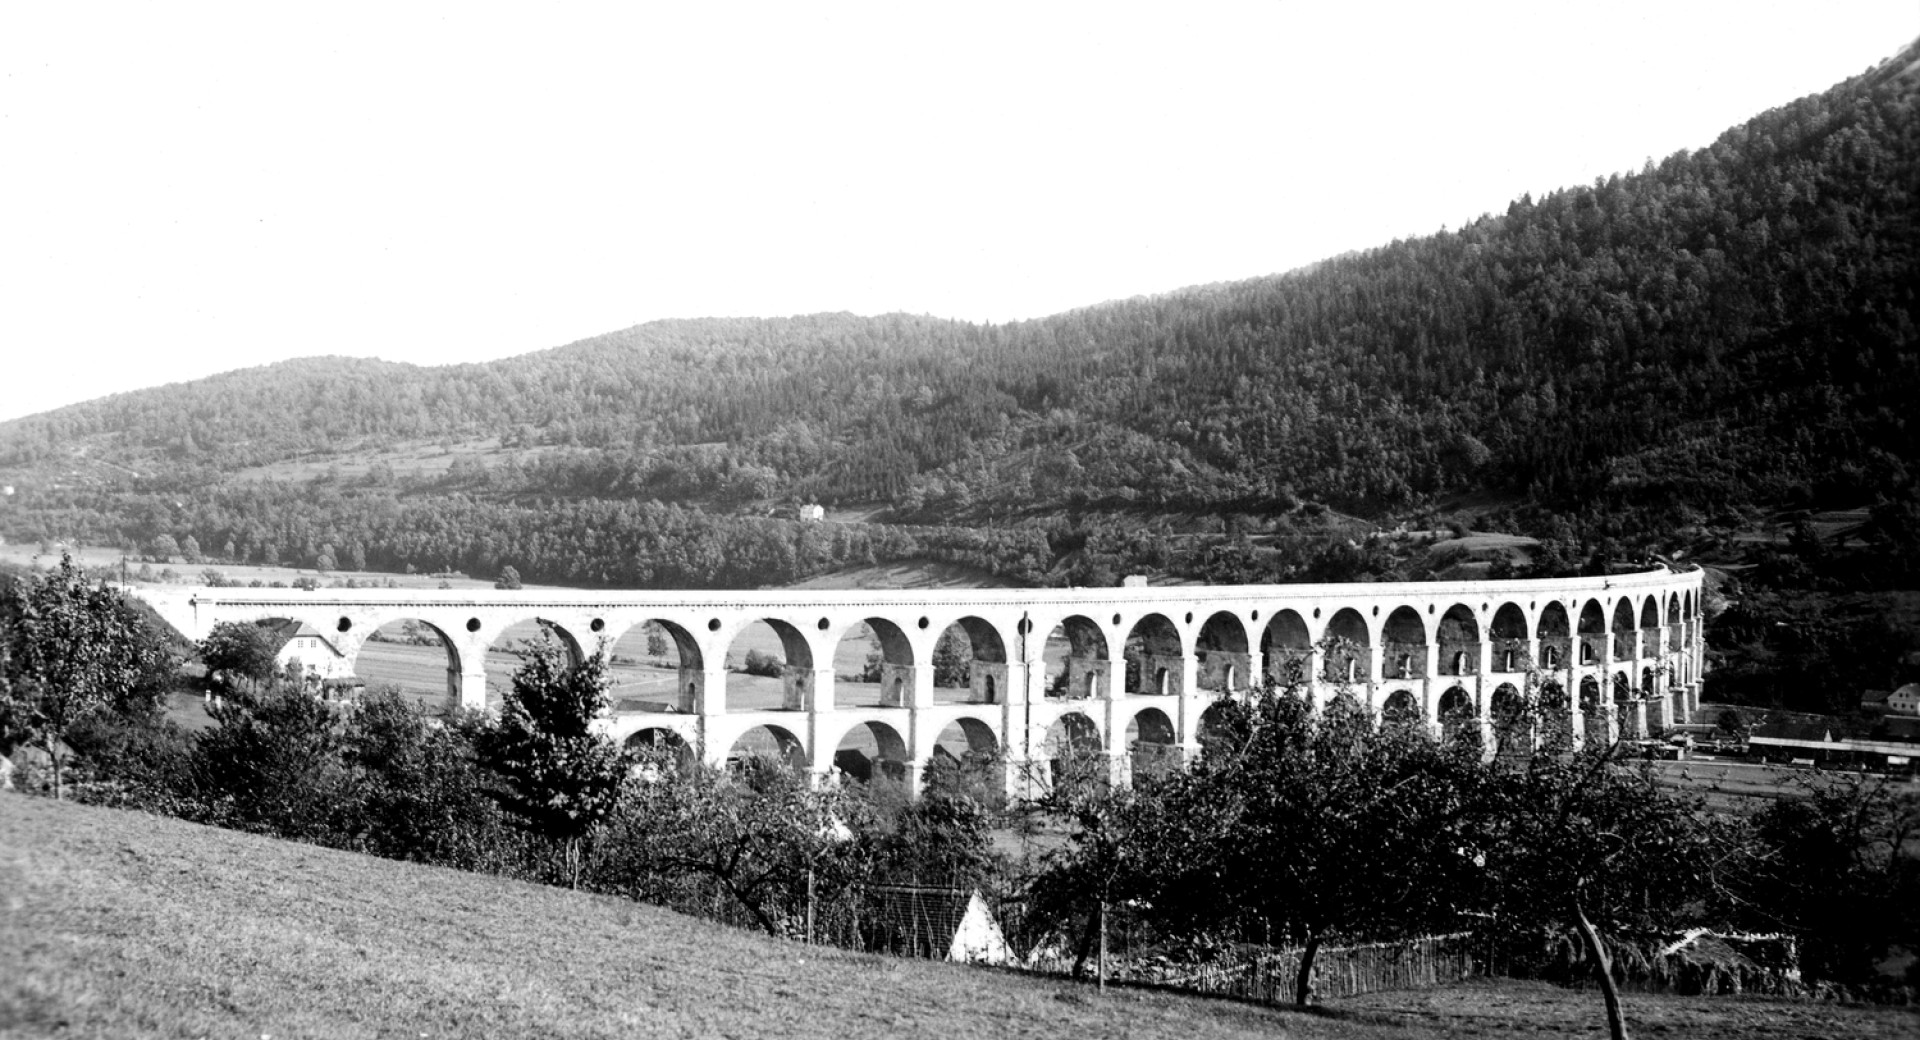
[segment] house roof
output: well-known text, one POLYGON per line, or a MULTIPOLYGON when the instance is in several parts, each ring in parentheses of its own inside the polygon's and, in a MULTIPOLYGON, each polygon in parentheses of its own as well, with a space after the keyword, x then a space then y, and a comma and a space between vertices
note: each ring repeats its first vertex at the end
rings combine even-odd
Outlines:
POLYGON ((1789 722, 1766 723, 1751 729, 1750 738, 1757 738, 1811 742, 1824 742, 1831 738, 1832 727, 1824 723, 1789 722))

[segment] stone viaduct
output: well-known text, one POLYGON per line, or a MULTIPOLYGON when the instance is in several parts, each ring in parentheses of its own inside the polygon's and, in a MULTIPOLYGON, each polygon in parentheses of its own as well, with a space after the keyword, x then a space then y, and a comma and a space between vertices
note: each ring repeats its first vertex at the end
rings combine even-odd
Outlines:
POLYGON ((316 590, 245 588, 139 591, 188 637, 199 639, 220 621, 304 625, 321 634, 350 666, 372 632, 406 619, 437 632, 446 648, 448 701, 475 709, 487 705, 487 650, 508 627, 535 619, 577 655, 605 652, 624 635, 648 624, 670 636, 677 665, 658 679, 673 692, 608 713, 601 726, 615 740, 681 745, 717 766, 746 749, 777 750, 795 767, 827 775, 846 742, 856 739, 875 763, 917 791, 922 769, 936 756, 992 751, 1004 764, 1010 793, 1044 781, 1065 750, 1106 756, 1115 779, 1181 762, 1196 751, 1208 708, 1269 678, 1303 684, 1317 704, 1346 689, 1392 724, 1421 725, 1439 739, 1475 731, 1490 749, 1534 737, 1528 695, 1551 709, 1544 721, 1578 740, 1644 736, 1689 718, 1697 708, 1702 668, 1701 571, 1644 573, 1566 579, 1301 585, 871 591, 316 590), (777 679, 751 679, 727 667, 737 637, 756 624, 778 636, 777 679), (865 704, 835 692, 852 686, 833 666, 842 637, 870 635, 881 656, 862 682, 865 704), (935 644, 950 627, 963 634, 972 658, 967 687, 935 690, 935 644))

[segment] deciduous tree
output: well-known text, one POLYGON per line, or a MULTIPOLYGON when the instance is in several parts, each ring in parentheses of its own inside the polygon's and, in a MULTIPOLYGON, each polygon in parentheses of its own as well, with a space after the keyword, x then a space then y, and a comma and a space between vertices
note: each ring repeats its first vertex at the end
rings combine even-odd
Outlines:
POLYGON ((506 809, 561 850, 568 885, 578 887, 585 843, 617 804, 632 764, 630 756, 592 728, 593 721, 607 708, 609 680, 605 658, 598 653, 572 664, 558 642, 545 632, 519 652, 522 663, 513 676, 498 721, 479 735, 481 759, 506 782, 498 795, 506 809))
POLYGON ((150 712, 164 692, 163 680, 168 660, 156 635, 118 592, 90 581, 64 553, 59 568, 41 576, 10 582, 0 589, 0 749, 24 744, 44 750, 51 762, 56 797, 64 797, 65 738, 69 728, 95 715, 111 711, 150 712))
POLYGON ((281 641, 261 626, 247 623, 223 622, 215 625, 197 647, 206 669, 209 687, 220 693, 229 694, 256 689, 278 671, 277 658, 281 641))
POLYGON ((1487 846, 1494 908, 1508 926, 1575 935, 1586 953, 1603 996, 1610 1036, 1625 1040, 1628 1030, 1613 975, 1610 943, 1623 929, 1670 930, 1677 926, 1684 905, 1701 899, 1732 857, 1695 805, 1660 790, 1651 772, 1623 764, 1619 746, 1591 744, 1574 754, 1534 754, 1521 769, 1503 774, 1492 800, 1487 846))

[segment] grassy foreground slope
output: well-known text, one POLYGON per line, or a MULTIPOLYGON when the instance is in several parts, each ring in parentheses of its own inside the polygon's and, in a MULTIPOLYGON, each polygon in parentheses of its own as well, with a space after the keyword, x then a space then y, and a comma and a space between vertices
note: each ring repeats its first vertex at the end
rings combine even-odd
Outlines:
POLYGON ((1374 1035, 1359 1024, 1156 994, 1117 992, 1096 1001, 1084 987, 1055 981, 780 943, 628 902, 310 847, 136 814, 0 794, 0 1036, 600 1037, 711 1036, 996 1038, 1001 1037, 1350 1037, 1374 1035))
MULTIPOLYGON (((0 1037, 707 1037, 859 1038, 1154 1037, 1372 1038, 1604 1036, 1597 996, 1537 984, 1496 982, 1356 999, 1330 1011, 1305 1013, 1131 990, 1105 994, 1064 981, 784 944, 623 901, 360 856, 152 817, 7 794, 0 804, 0 1037)), ((1629 996, 1629 1017, 1642 1032, 1699 1037, 1896 1038, 1914 1036, 1920 1020, 1911 1010, 1724 998, 1709 1000, 1629 996)))

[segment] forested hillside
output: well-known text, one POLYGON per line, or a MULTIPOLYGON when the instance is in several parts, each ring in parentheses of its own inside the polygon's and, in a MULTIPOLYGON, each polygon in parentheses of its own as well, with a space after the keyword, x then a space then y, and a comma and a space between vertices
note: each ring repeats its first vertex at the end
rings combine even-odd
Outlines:
MULTIPOLYGON (((899 315, 665 321, 493 364, 430 368, 339 358, 306 359, 100 400, 0 425, 0 478, 22 489, 0 526, 8 538, 69 537, 135 546, 191 537, 208 557, 492 571, 510 563, 527 579, 589 584, 729 584, 784 580, 874 557, 916 553, 984 566, 1014 581, 1095 581, 1133 568, 1212 578, 1340 577, 1393 572, 1397 560, 1357 544, 1337 517, 1435 520, 1464 505, 1476 522, 1553 539, 1546 565, 1712 546, 1717 533, 1787 510, 1877 507, 1859 536, 1885 548, 1920 542, 1913 473, 1920 433, 1911 416, 1920 387, 1920 254, 1915 192, 1920 185, 1919 54, 1913 48, 1865 76, 1759 116, 1705 148, 1488 214, 1458 229, 1328 261, 1306 271, 1101 305, 1015 325, 981 325, 899 315), (765 518, 781 505, 882 506, 881 523, 819 529, 765 518), (348 456, 375 460, 354 476, 276 477, 272 465, 348 456), (426 443, 453 460, 441 469, 396 472, 381 456, 426 443)), ((1887 582, 1907 573, 1904 562, 1869 576, 1887 582)))

